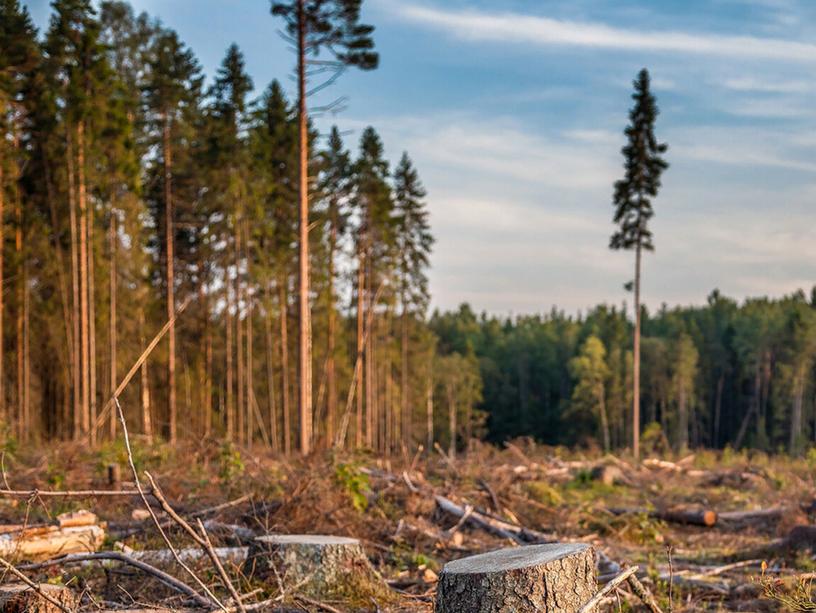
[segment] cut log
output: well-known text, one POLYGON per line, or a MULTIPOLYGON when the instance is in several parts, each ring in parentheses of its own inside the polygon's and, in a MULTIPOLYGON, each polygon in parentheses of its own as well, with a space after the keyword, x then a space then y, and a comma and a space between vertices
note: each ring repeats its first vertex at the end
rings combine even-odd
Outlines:
MULTIPOLYGON (((20 583, 0 586, 0 613, 64 613, 61 609, 41 596, 37 591, 24 584, 20 583)), ((77 598, 69 588, 62 586, 47 584, 39 584, 39 589, 50 597, 58 602, 68 610, 75 611, 78 606, 77 598)))
POLYGON ((671 523, 675 523, 705 527, 711 527, 717 524, 718 517, 717 513, 710 509, 684 508, 677 508, 658 510, 652 510, 640 508, 611 508, 607 510, 613 515, 640 514, 671 523))
POLYGON ((785 507, 779 506, 770 508, 750 511, 739 511, 723 512, 718 515, 718 521, 731 527, 740 527, 753 524, 762 523, 775 524, 789 511, 785 507))
POLYGON ((596 590, 594 550, 586 544, 562 544, 554 543, 500 550, 457 560, 446 564, 439 578, 435 607, 435 613, 498 613, 502 612, 529 613, 544 611, 558 613, 577 613, 593 596, 596 590))
POLYGON ((350 606, 371 606, 372 600, 384 604, 392 601, 394 596, 380 576, 371 565, 359 541, 353 538, 321 535, 267 535, 256 538, 251 545, 244 571, 248 576, 265 580, 273 587, 297 586, 297 592, 320 600, 341 601, 350 606))
POLYGON ((43 529, 39 528, 32 532, 26 530, 14 533, 0 534, 0 557, 29 559, 38 560, 70 553, 82 553, 95 551, 102 545, 105 535, 104 531, 98 524, 72 527, 60 528, 54 526, 43 529))
POLYGON ((436 495, 435 500, 439 510, 461 519, 467 514, 466 522, 502 538, 508 538, 520 544, 539 543, 548 543, 556 540, 552 536, 505 521, 476 510, 468 513, 467 509, 442 496, 436 495))

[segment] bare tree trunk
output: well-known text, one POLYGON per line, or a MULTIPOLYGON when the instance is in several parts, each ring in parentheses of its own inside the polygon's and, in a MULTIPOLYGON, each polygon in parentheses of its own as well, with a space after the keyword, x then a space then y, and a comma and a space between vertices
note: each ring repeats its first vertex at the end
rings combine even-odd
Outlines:
POLYGON ((88 326, 89 360, 89 390, 90 438, 91 444, 96 445, 98 430, 96 425, 97 409, 97 385, 96 352, 95 281, 94 238, 94 220, 92 207, 86 207, 87 219, 86 226, 88 250, 88 326))
POLYGON ((24 328, 23 361, 24 393, 24 398, 23 402, 25 421, 25 426, 28 440, 30 441, 34 430, 32 422, 30 399, 31 394, 30 375, 30 292, 28 288, 27 269, 27 264, 23 264, 24 274, 23 306, 24 328))
POLYGON ((453 387, 449 382, 446 386, 447 394, 449 417, 449 434, 450 438, 448 454, 450 459, 454 459, 456 455, 457 418, 453 387))
POLYGON ((376 429, 374 398, 374 370, 373 341, 376 326, 373 299, 371 292, 371 281, 372 267, 370 258, 366 256, 365 295, 365 311, 369 319, 369 331, 364 340, 365 348, 364 354, 365 374, 366 434, 366 444, 368 448, 373 449, 376 443, 376 429))
POLYGON ((253 329, 252 320, 253 306, 250 298, 247 298, 247 305, 246 330, 247 337, 246 346, 246 370, 247 402, 247 412, 246 416, 247 428, 247 445, 252 446, 255 427, 253 418, 254 414, 252 406, 252 401, 254 396, 253 385, 253 329))
POLYGON ((327 447, 331 446, 335 436, 337 405, 336 374, 335 370, 336 318, 334 294, 335 256, 337 236, 336 203, 332 209, 330 233, 329 238, 327 303, 327 351, 326 368, 327 390, 326 435, 327 447))
POLYGON ((805 369, 802 366, 797 374, 794 385, 794 398, 792 410, 789 443, 789 453, 793 455, 798 453, 802 428, 803 406, 805 369))
MULTIPOLYGON (((271 312, 268 312, 264 318, 265 327, 265 331, 267 378, 267 388, 271 443, 272 451, 276 453, 280 451, 279 444, 278 421, 277 408, 275 399, 274 372, 274 344, 273 337, 271 312)), ((267 288, 269 293, 269 299, 270 311, 272 302, 271 288, 267 288)))
POLYGON ((234 259, 236 271, 234 283, 234 293, 236 304, 235 318, 236 332, 236 376, 237 394, 236 417, 235 427, 238 441, 243 441, 245 436, 245 418, 244 359, 242 319, 241 314, 243 298, 240 265, 241 244, 239 226, 240 222, 236 219, 235 234, 234 259))
POLYGON ((72 322, 73 340, 72 349, 74 368, 72 373, 73 389, 73 436, 75 440, 82 435, 82 373, 83 363, 81 357, 80 303, 79 268, 78 237, 77 225, 75 173, 74 164, 74 152, 70 127, 66 133, 68 184, 69 220, 70 224, 71 250, 72 306, 72 322))
POLYGON ((90 352, 89 343, 88 277, 87 212, 86 189, 85 176, 85 157, 84 122, 80 121, 77 126, 77 171, 79 218, 79 252, 78 256, 79 266, 80 322, 81 344, 81 387, 82 391, 81 404, 81 430, 83 435, 90 434, 90 398, 89 375, 90 352))
POLYGON ((412 415, 410 410, 409 373, 409 320, 406 297, 403 292, 402 302, 401 335, 402 333, 401 348, 402 356, 400 374, 401 378, 400 383, 400 410, 402 425, 402 441, 406 448, 410 448, 412 436, 412 415))
MULTIPOLYGON (((150 401, 150 391, 148 367, 148 360, 144 360, 140 369, 140 394, 142 413, 142 431, 149 443, 152 443, 153 437, 153 432, 150 401)), ((145 340, 144 329, 145 325, 144 310, 140 307, 138 310, 138 319, 140 342, 140 346, 145 346, 145 340)))
POLYGON ((633 363, 633 453, 635 458, 639 460, 640 452, 640 344, 641 322, 640 293, 641 265, 641 245, 639 240, 636 249, 635 284, 634 283, 635 300, 635 319, 633 363))
POLYGON ((597 395, 598 399, 601 423, 604 448, 605 453, 609 453, 611 449, 610 434, 609 424, 605 399, 605 394, 604 385, 601 381, 598 385, 597 395))
POLYGON ((678 430, 678 446, 680 450, 685 450, 688 446, 689 421, 688 416, 688 411, 687 392, 684 385, 681 385, 681 387, 678 399, 678 414, 679 419, 678 430))
POLYGON ((312 361, 311 317, 309 299, 310 286, 309 271, 309 240, 308 236, 309 216, 308 187, 308 132, 306 98, 306 24, 304 0, 298 0, 298 53, 299 161, 299 375, 300 452, 305 455, 310 453, 313 436, 312 411, 312 361))
POLYGON ((163 126, 163 144, 165 219, 165 258, 167 302, 166 300, 167 318, 171 323, 167 333, 168 341, 168 362, 167 366, 168 388, 168 406, 169 436, 170 444, 175 444, 177 437, 176 380, 175 375, 176 347, 175 324, 173 320, 175 315, 174 246, 174 218, 172 194, 172 169, 171 120, 169 113, 165 112, 163 126))
MULTIPOLYGON (((3 346, 4 340, 3 325, 3 321, 5 305, 2 291, 0 291, 0 419, 5 423, 9 423, 6 407, 4 373, 4 355, 3 346)), ((0 287, 2 287, 4 280, 4 271, 3 248, 5 240, 5 213, 4 209, 5 203, 5 199, 3 167, 3 159, 0 155, 0 287)))
POLYGON ((291 423, 289 393, 289 363, 288 340, 288 304, 286 286, 286 279, 284 273, 279 283, 280 334, 281 338, 281 372, 282 394, 283 429, 284 453, 288 456, 291 452, 291 423))
POLYGON ((365 349, 363 345, 364 339, 365 295, 365 281, 364 283, 365 271, 364 267, 365 263, 364 251, 360 248, 357 279, 357 326, 356 347, 358 358, 355 365, 355 374, 357 390, 356 405, 356 419, 355 448, 360 449, 363 445, 363 361, 359 357, 364 354, 365 349))
MULTIPOLYGON (((115 392, 117 385, 117 272, 117 235, 115 210, 111 209, 109 229, 110 280, 110 311, 109 318, 110 364, 110 391, 112 397, 115 392)), ((109 426, 110 437, 112 441, 116 439, 117 431, 117 421, 115 412, 111 411, 109 426)))
POLYGON ((713 426, 713 434, 712 447, 717 448, 719 445, 719 436, 721 415, 722 399, 724 384, 724 375, 720 374, 717 384, 716 397, 715 402, 713 426))
POLYGON ((227 266, 225 273, 224 289, 226 297, 225 301, 226 305, 224 317, 225 321, 225 329, 226 377, 226 434, 227 440, 231 442, 234 437, 235 422, 233 396, 233 370, 232 313, 233 307, 231 285, 229 277, 229 270, 227 266))
POLYGON ((429 378, 427 389, 426 404, 426 448, 430 454, 433 447, 434 438, 433 419, 433 389, 432 380, 429 378))
POLYGON ((17 270, 16 338, 16 397, 18 438, 22 441, 27 440, 27 428, 25 410, 24 353, 24 299, 26 281, 25 262, 23 252, 23 224, 22 207, 17 189, 15 184, 14 196, 15 216, 16 223, 15 234, 15 247, 17 270))
POLYGON ((210 320, 209 296, 205 286, 205 274, 203 268, 200 272, 199 295, 199 300, 202 307, 204 347, 205 362, 204 365, 204 388, 203 393, 204 397, 203 408, 204 436, 209 437, 212 431, 213 397, 213 347, 210 320))

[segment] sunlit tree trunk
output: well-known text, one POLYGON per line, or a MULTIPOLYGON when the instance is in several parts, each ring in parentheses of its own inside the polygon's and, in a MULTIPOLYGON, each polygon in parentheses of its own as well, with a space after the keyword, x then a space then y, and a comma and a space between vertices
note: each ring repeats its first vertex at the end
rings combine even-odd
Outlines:
POLYGON ((246 412, 245 399, 243 332, 241 312, 243 299, 240 266, 241 245, 239 228, 241 223, 236 219, 235 228, 234 260, 236 271, 234 282, 234 293, 236 304, 235 312, 236 364, 236 375, 237 395, 236 418, 235 425, 238 442, 243 441, 245 436, 245 416, 246 412))
POLYGON ((77 178, 79 230, 79 278, 80 312, 81 354, 81 386, 82 390, 81 407, 81 430, 83 435, 90 434, 90 396, 89 375, 90 353, 89 339, 88 276, 88 248, 87 239, 88 235, 87 226, 88 221, 85 176, 85 145, 84 122, 80 121, 77 126, 77 178))
POLYGON ((456 454, 457 419, 455 398, 453 386, 449 382, 446 386, 448 404, 449 418, 449 433, 450 439, 448 453, 450 459, 454 459, 456 454))
POLYGON ((633 453, 635 458, 638 459, 640 454, 640 344, 641 322, 640 293, 641 258, 641 245, 639 241, 636 247, 636 258, 634 292, 635 324, 633 358, 633 453))
POLYGON ((69 216, 71 245, 72 311, 72 322, 73 340, 72 349, 74 368, 72 375, 73 387, 73 439, 78 439, 82 433, 82 400, 83 362, 81 356, 81 320, 80 311, 81 307, 79 273, 79 255, 76 194, 73 141, 70 127, 66 135, 69 216))
POLYGON ((327 293, 328 297, 327 312, 327 344, 326 377, 327 387, 326 436, 327 446, 331 446, 335 436, 337 402, 335 355, 336 333, 336 315, 334 295, 335 255, 337 240, 337 231, 336 208, 333 206, 329 239, 327 293))
MULTIPOLYGON (((110 392, 112 397, 117 387, 117 243, 115 210, 111 209, 109 232, 110 278, 109 282, 110 290, 109 320, 110 364, 110 392)), ((117 422, 115 412, 111 411, 109 426, 110 439, 115 441, 117 430, 117 422)))
POLYGON ((232 441, 234 437, 234 426, 235 418, 234 413, 233 390, 233 341, 232 337, 233 331, 232 314, 233 310, 231 284, 229 277, 229 270, 227 266, 224 272, 225 277, 224 286, 226 308, 224 317, 225 321, 225 325, 226 381, 226 436, 228 441, 232 441))
POLYGON ((175 375, 176 347, 175 324, 172 320, 175 314, 174 247, 174 220, 172 190, 172 170, 171 119, 169 113, 165 112, 163 124, 163 157, 165 216, 165 255, 166 289, 167 293, 166 308, 168 321, 172 322, 167 332, 168 342, 168 357, 167 370, 168 390, 167 394, 168 404, 169 437, 171 445, 175 443, 177 438, 176 376, 175 375))
POLYGON ((90 434, 91 445, 96 444, 98 432, 96 423, 97 413, 97 380, 96 357, 96 327, 95 294, 94 227, 93 207, 86 207, 87 223, 86 221, 88 264, 88 321, 89 371, 89 398, 90 402, 89 409, 91 429, 90 434))
POLYGON ((15 233, 15 247, 17 271, 16 338, 16 403, 18 438, 24 441, 28 437, 25 408, 25 378, 24 374, 25 364, 24 356, 25 350, 25 338, 24 309, 26 277, 25 264, 23 252, 23 222, 22 207, 18 190, 15 183, 14 196, 15 218, 16 222, 15 233))
POLYGON ((426 449, 429 454, 433 448, 434 437, 433 420, 433 413, 434 409, 433 404, 433 386, 432 381, 429 376, 426 395, 426 449))
POLYGON ((285 275, 281 275, 281 278, 278 284, 279 293, 280 326, 281 348, 281 375, 282 397, 283 429, 284 453, 288 456, 291 452, 291 423, 289 389, 289 362, 288 339, 288 304, 285 275))
MULTIPOLYGON (((273 330, 271 313, 267 312, 264 318, 265 330, 267 385, 267 389, 270 431, 270 435, 272 451, 278 453, 280 449, 277 408, 274 380, 274 349, 273 330)), ((270 311, 272 302, 271 289, 268 287, 270 311)))
POLYGON ((300 452, 305 455, 310 453, 313 436, 312 411, 312 347, 311 330, 309 262, 309 242, 308 233, 309 227, 308 178, 308 130, 306 100, 306 26, 304 0, 298 0, 298 42, 297 46, 298 62, 299 180, 299 405, 300 427, 300 452))
MULTIPOLYGON (((148 360, 144 360, 140 368, 140 395, 141 405, 142 431, 148 443, 152 443, 153 437, 153 432, 150 397, 150 388, 148 368, 148 360)), ((138 321, 140 341, 140 346, 145 347, 145 338, 144 331, 145 323, 144 310, 140 307, 138 310, 138 321)))
POLYGON ((355 366, 355 375, 357 393, 356 398, 356 415, 355 448, 360 449, 363 445, 363 360, 359 358, 364 354, 364 328, 365 306, 364 267, 365 258, 364 253, 361 248, 359 255, 357 278, 357 325, 356 344, 357 358, 355 366))

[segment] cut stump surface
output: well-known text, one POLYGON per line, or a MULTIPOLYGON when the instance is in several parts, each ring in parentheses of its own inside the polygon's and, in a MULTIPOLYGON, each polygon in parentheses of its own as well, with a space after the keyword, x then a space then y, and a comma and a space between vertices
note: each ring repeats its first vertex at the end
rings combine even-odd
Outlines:
POLYGON ((561 544, 555 543, 499 550, 450 562, 444 568, 439 580, 435 608, 436 613, 460 613, 466 611, 474 613, 528 613, 545 611, 555 613, 575 613, 593 596, 596 590, 594 550, 586 544, 561 544))
MULTIPOLYGON (((23 584, 9 584, 0 586, 0 613, 63 613, 61 609, 44 598, 30 587, 23 584)), ((68 587, 48 584, 40 584, 39 589, 71 611, 75 611, 78 605, 76 597, 68 587)))

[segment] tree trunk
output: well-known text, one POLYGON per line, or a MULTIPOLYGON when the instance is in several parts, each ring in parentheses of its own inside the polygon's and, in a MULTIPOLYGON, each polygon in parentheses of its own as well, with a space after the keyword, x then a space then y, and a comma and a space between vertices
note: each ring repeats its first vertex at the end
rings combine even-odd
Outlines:
POLYGON ((97 380, 96 357, 96 322, 95 299, 95 272, 94 249, 94 226, 93 207, 86 207, 86 214, 88 218, 86 225, 88 251, 88 305, 89 371, 89 391, 90 437, 91 445, 96 444, 98 432, 96 423, 97 413, 97 380))
POLYGON ((329 235, 327 305, 327 349, 326 370, 327 390, 326 435, 327 447, 332 446, 335 436, 337 405, 336 372, 335 362, 336 328, 336 316, 334 295, 335 255, 337 240, 337 203, 332 203, 330 235, 329 235))
POLYGON ((720 374, 717 384, 713 424, 713 434, 712 447, 717 448, 719 447, 719 439, 723 390, 724 386, 724 374, 720 374))
POLYGON ((288 456, 291 452, 291 423, 289 389, 289 362, 288 339, 288 303, 286 287, 286 278, 283 274, 279 283, 280 337, 281 335, 281 372, 283 427, 284 453, 288 456))
POLYGON ((364 264, 365 260, 364 253, 361 247, 358 257, 357 288, 357 325, 356 348, 358 358, 355 365, 355 377, 357 389, 356 406, 356 417, 355 448, 360 449, 363 445, 363 360, 359 358, 364 355, 364 328, 365 306, 365 290, 364 281, 365 273, 364 264))
POLYGON ((234 261, 236 272, 234 283, 235 309, 235 316, 236 362, 236 377, 237 395, 235 428, 238 442, 244 441, 245 436, 245 393, 243 331, 241 314, 243 298, 240 264, 241 243, 239 227, 240 223, 236 218, 235 229, 234 261))
POLYGON ((434 439, 433 418, 433 386, 431 380, 429 379, 427 388, 426 403, 426 448, 429 454, 432 451, 434 439))
POLYGON ((457 420, 457 414, 454 392, 454 390, 451 384, 446 384, 449 416, 449 434, 450 438, 448 454, 450 459, 453 460, 456 454, 457 420))
POLYGON ((641 245, 639 240, 636 247, 636 258, 634 292, 635 294, 635 323, 633 357, 633 414, 632 418, 633 422, 633 453, 636 460, 639 459, 640 453, 640 345, 641 323, 640 292, 641 268, 641 245))
POLYGON ((789 452, 792 456, 798 453, 802 427, 804 387, 805 368, 801 367, 798 372, 794 383, 794 395, 791 420, 789 443, 789 452))
POLYGON ((609 424, 605 399, 605 391, 603 382, 599 382, 597 393, 601 424, 604 449, 605 453, 609 453, 611 448, 609 424))
POLYGON ((247 445, 252 446, 255 427, 253 417, 254 413, 253 408, 252 401, 254 397, 253 382, 253 332, 252 317, 253 309, 251 299, 247 298, 247 305, 246 328, 246 376, 247 398, 247 412, 246 417, 247 435, 247 445))
POLYGON ((23 224, 22 207, 18 192, 15 185, 14 196, 15 218, 15 248, 17 271, 16 337, 16 396, 17 430, 19 440, 23 441, 27 440, 27 426, 25 416, 24 356, 24 314, 23 309, 26 280, 25 265, 23 251, 23 224))
POLYGON ((375 325, 375 307, 372 293, 372 284, 371 280, 373 269, 369 253, 365 260, 366 266, 364 299, 365 303, 365 312, 368 318, 367 329, 364 339, 365 398, 366 422, 366 446, 373 450, 376 443, 376 429, 374 398, 374 370, 373 341, 375 325))
MULTIPOLYGON (((3 345, 4 341, 3 324, 4 311, 5 305, 2 291, 0 291, 0 419, 5 423, 9 423, 6 407, 4 376, 4 356, 3 345)), ((3 170, 3 159, 0 155, 0 287, 2 287, 4 280, 4 264, 3 255, 5 239, 5 213, 4 209, 5 203, 5 190, 3 170)))
POLYGON ((679 419, 678 428, 678 447, 680 450, 684 450, 688 448, 688 437, 689 427, 688 410, 687 393, 685 385, 681 383, 681 387, 678 400, 678 414, 679 419))
POLYGON ((508 611, 527 613, 546 611, 565 613, 577 613, 594 595, 596 588, 594 550, 586 544, 567 544, 553 543, 500 550, 460 559, 446 564, 439 578, 435 606, 436 613, 498 613, 508 611))
MULTIPOLYGON (((140 369, 140 394, 142 414, 142 431, 148 443, 152 443, 153 437, 153 432, 150 401, 150 392, 148 366, 148 360, 144 360, 140 369)), ((140 346, 145 346, 145 342, 144 329, 145 325, 144 310, 140 307, 138 310, 138 319, 140 342, 140 346)))
POLYGON ((400 408, 402 435, 402 443, 406 448, 410 448, 412 436, 412 414, 410 410, 409 379, 409 332, 408 325, 409 323, 408 312, 405 295, 403 294, 402 302, 401 335, 402 335, 401 346, 400 395, 400 408))
POLYGON ((79 438, 83 432, 82 413, 82 402, 83 362, 81 357, 80 300, 79 269, 79 255, 77 217, 77 212, 73 142, 70 127, 66 135, 69 215, 71 244, 72 312, 73 343, 72 348, 74 368, 72 373, 73 389, 73 436, 75 440, 79 438))
POLYGON ((224 288, 226 305, 224 318, 225 322, 225 340, 226 380, 225 384, 226 390, 226 439, 232 443, 234 436, 235 421, 233 395, 233 331, 232 316, 233 306, 231 286, 228 267, 226 267, 224 273, 225 277, 224 288))
POLYGON ((299 376, 300 451, 304 456, 310 453, 313 435, 312 430, 312 374, 311 319, 309 299, 309 250, 308 155, 308 132, 306 98, 306 21, 304 0, 298 0, 298 45, 299 169, 299 376))
MULTIPOLYGON (((110 312, 109 316, 110 366, 110 391, 112 397, 115 392, 117 385, 117 260, 117 233, 115 212, 112 208, 110 217, 109 234, 110 266, 110 312)), ((116 439, 117 429, 117 421, 115 412, 111 411, 109 426, 110 430, 110 437, 112 441, 116 439)))
POLYGON ((275 398, 274 373, 274 346, 272 327, 271 308, 272 300, 271 289, 268 289, 270 295, 268 302, 270 306, 269 310, 264 318, 265 326, 265 331, 267 378, 267 390, 269 414, 271 447, 273 452, 278 453, 280 450, 279 444, 278 421, 277 408, 275 398))
POLYGON ((177 438, 176 378, 175 373, 176 349, 175 324, 173 320, 175 314, 174 247, 174 218, 172 194, 172 157, 171 134, 171 119, 168 112, 164 112, 163 126, 163 154, 165 217, 165 244, 166 302, 167 318, 171 323, 167 333, 168 341, 168 361, 167 365, 169 438, 170 444, 174 444, 177 438))
POLYGON ((81 405, 81 430, 83 435, 90 434, 90 398, 89 375, 90 352, 89 343, 88 277, 87 212, 85 173, 85 157, 84 122, 80 121, 77 126, 77 173, 79 232, 79 283, 80 305, 81 359, 81 386, 82 390, 81 405))

